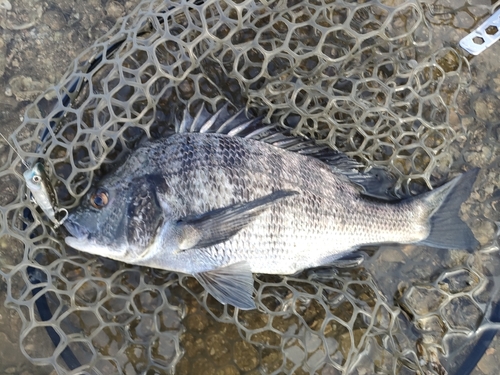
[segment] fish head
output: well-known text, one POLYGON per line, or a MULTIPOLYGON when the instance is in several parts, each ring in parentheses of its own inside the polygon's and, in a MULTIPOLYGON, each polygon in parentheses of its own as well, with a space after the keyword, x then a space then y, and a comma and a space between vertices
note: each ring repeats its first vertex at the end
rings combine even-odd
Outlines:
POLYGON ((70 235, 65 238, 66 244, 75 249, 89 253, 133 264, 138 262, 140 258, 156 240, 164 220, 162 208, 158 202, 154 185, 144 179, 138 179, 128 183, 102 184, 92 190, 83 198, 78 207, 69 213, 64 225, 70 235))

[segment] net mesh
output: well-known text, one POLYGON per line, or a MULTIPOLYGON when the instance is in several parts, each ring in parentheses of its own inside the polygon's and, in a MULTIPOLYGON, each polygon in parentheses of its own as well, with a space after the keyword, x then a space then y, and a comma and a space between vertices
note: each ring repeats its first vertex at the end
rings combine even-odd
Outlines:
MULTIPOLYGON (((213 111, 227 101, 275 123, 347 153, 367 167, 384 166, 397 177, 396 189, 407 194, 444 177, 456 159, 453 142, 465 138, 466 130, 455 112, 470 77, 469 65, 459 52, 450 47, 436 48, 428 15, 437 9, 411 1, 208 1, 198 4, 187 1, 144 1, 107 34, 79 56, 60 82, 33 103, 11 139, 24 159, 43 157, 48 165, 62 207, 74 207, 96 177, 110 171, 144 136, 160 137, 170 129, 173 117, 187 107, 193 112, 203 105, 213 111)), ((297 277, 255 276, 257 311, 242 312, 215 302, 192 277, 131 266, 67 249, 64 242, 27 200, 20 160, 3 144, 0 177, 5 193, 0 196, 0 275, 7 282, 7 305, 16 309, 21 319, 21 350, 33 363, 53 366, 58 372, 121 373, 163 373, 176 370, 179 374, 302 373, 332 374, 363 373, 441 373, 439 358, 446 335, 475 331, 484 314, 485 306, 480 297, 485 285, 480 262, 445 264, 432 280, 401 287, 399 303, 408 314, 404 316, 364 267, 337 271, 329 268, 305 272, 297 277), (51 331, 58 346, 39 344, 51 331), (44 305, 42 311, 34 305, 39 299, 44 305), (465 307, 464 316, 455 312, 465 307)))
POLYGON ((212 110, 228 99, 237 107, 245 107, 273 121, 339 149, 368 166, 384 165, 398 177, 399 186, 407 187, 410 180, 429 184, 434 172, 447 170, 452 161, 448 146, 463 132, 460 123, 450 127, 449 117, 460 89, 467 81, 469 74, 467 61, 450 47, 429 55, 430 32, 425 22, 422 8, 416 2, 405 2, 393 7, 378 1, 368 3, 296 1, 263 3, 246 2, 204 2, 201 6, 190 3, 145 2, 79 58, 61 82, 44 95, 56 98, 50 113, 39 116, 37 102, 28 110, 24 123, 16 132, 16 146, 30 152, 34 144, 62 110, 65 117, 43 145, 43 156, 50 160, 58 180, 71 197, 79 197, 91 182, 92 172, 120 155, 119 150, 127 150, 141 131, 150 136, 167 124, 175 110, 207 104, 212 110), (105 53, 118 44, 118 51, 104 60, 90 73, 83 73, 91 57, 105 53), (74 83, 77 77, 88 82, 72 103, 64 100, 74 83), (27 132, 32 137, 21 137, 27 132))

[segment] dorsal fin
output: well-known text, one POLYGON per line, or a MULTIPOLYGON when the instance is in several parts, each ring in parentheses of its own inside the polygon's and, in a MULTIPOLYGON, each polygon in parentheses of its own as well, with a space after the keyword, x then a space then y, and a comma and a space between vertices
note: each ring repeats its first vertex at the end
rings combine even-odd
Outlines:
MULTIPOLYGON (((244 109, 239 111, 232 115, 228 112, 228 103, 222 107, 213 115, 206 110, 205 105, 201 107, 193 119, 188 110, 184 111, 182 119, 175 124, 175 133, 214 133, 223 134, 245 138, 249 135, 261 133, 263 128, 268 128, 261 125, 262 117, 250 119, 246 114, 244 109)), ((263 129, 266 131, 276 126, 272 125, 269 129, 263 129)))
POLYGON ((293 136, 289 129, 284 129, 277 124, 266 125, 262 124, 263 117, 249 118, 244 108, 232 114, 228 110, 229 105, 225 104, 212 116, 203 105, 193 118, 187 109, 184 111, 182 119, 175 124, 175 133, 214 133, 255 140, 269 144, 282 149, 316 158, 328 165, 336 173, 342 174, 354 183, 362 187, 364 192, 368 195, 387 200, 394 200, 394 196, 389 193, 388 190, 396 179, 387 171, 378 168, 374 173, 362 173, 358 170, 364 165, 344 154, 334 150, 325 144, 320 144, 304 136, 293 136))

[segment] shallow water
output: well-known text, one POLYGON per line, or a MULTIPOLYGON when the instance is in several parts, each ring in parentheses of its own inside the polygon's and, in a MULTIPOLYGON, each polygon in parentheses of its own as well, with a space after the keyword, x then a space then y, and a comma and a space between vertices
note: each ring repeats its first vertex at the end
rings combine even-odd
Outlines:
MULTIPOLYGON (((95 349, 108 358, 108 363, 100 364, 103 373, 115 372, 113 359, 122 364, 124 373, 160 372, 171 363, 176 363, 177 373, 269 373, 280 370, 284 372, 334 374, 341 373, 332 366, 317 367, 328 353, 335 363, 351 362, 352 373, 415 373, 405 363, 421 363, 424 368, 437 373, 444 367, 452 374, 458 373, 462 361, 480 336, 472 332, 496 325, 482 321, 490 319, 490 301, 498 301, 498 228, 494 223, 500 221, 500 151, 500 65, 497 58, 500 48, 498 43, 479 56, 470 59, 471 72, 470 85, 458 95, 458 109, 451 109, 449 122, 455 125, 461 121, 467 133, 450 146, 453 168, 479 166, 482 170, 471 198, 463 207, 463 213, 484 249, 473 254, 456 250, 445 251, 416 246, 385 246, 380 250, 366 249, 370 256, 361 267, 336 273, 329 269, 316 273, 305 273, 297 278, 258 277, 258 297, 268 311, 235 313, 232 309, 225 309, 201 293, 199 285, 189 278, 178 280, 176 275, 131 267, 69 251, 70 261, 60 261, 62 279, 53 283, 74 292, 77 309, 68 309, 58 321, 65 332, 91 337, 95 349), (105 330, 97 329, 102 325, 89 310, 98 302, 108 310, 105 330), (108 280, 120 280, 120 290, 113 290, 108 280), (209 312, 197 302, 197 298, 205 299, 209 312), (293 306, 280 309, 292 300, 293 306)), ((133 8, 137 2, 90 2, 86 3, 15 1, 11 11, 0 13, 0 121, 2 134, 8 135, 18 127, 26 106, 46 88, 55 83, 80 51, 113 26, 117 18, 133 8)), ((51 357, 54 349, 45 329, 39 328, 26 335, 23 342, 19 343, 22 321, 17 312, 2 305, 7 294, 6 279, 0 277, 0 370, 10 374, 51 373, 52 366, 35 366, 21 353, 20 346, 33 358, 51 357)), ((449 1, 429 8, 427 15, 436 43, 455 46, 460 38, 475 27, 489 12, 491 3, 469 5, 462 1, 449 1)), ((24 250, 22 241, 2 236, 0 244, 0 264, 5 273, 9 266, 21 262, 24 250)), ((500 362, 498 341, 494 339, 472 374, 494 374, 500 362)), ((29 283, 19 274, 9 278, 12 295, 20 299, 29 283)), ((2 206, 19 193, 16 184, 2 178, 2 206)), ((73 344, 72 349, 82 363, 92 356, 91 350, 73 344)), ((72 303, 55 295, 48 299, 52 309, 72 303)), ((491 321, 500 321, 499 315, 491 321)))

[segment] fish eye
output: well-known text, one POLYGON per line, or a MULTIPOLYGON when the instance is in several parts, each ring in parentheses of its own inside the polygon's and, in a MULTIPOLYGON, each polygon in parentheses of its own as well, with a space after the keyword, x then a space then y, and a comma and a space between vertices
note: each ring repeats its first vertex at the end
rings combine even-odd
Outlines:
POLYGON ((32 181, 36 183, 42 182, 41 181, 41 177, 37 175, 35 175, 32 177, 32 181))
POLYGON ((102 190, 98 190, 93 194, 91 195, 90 200, 91 205, 95 208, 100 209, 106 206, 107 205, 109 200, 107 191, 102 190))

